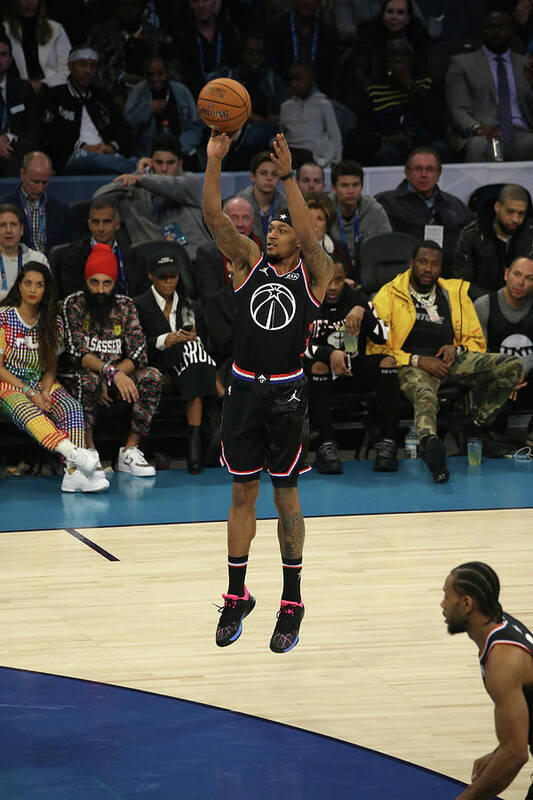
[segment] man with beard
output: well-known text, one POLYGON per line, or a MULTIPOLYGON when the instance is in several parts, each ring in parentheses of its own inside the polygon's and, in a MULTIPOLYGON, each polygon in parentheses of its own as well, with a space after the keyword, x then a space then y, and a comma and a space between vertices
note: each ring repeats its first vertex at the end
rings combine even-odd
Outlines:
POLYGON ((447 112, 450 122, 448 137, 452 149, 466 162, 487 162, 493 160, 492 143, 497 139, 504 161, 515 161, 530 160, 533 156, 533 94, 531 83, 533 75, 530 63, 525 56, 512 52, 510 47, 513 36, 513 20, 510 14, 497 10, 487 15, 482 26, 483 47, 469 54, 452 56, 445 83, 447 112))
POLYGON ((146 80, 138 84, 131 90, 124 111, 124 117, 131 127, 135 141, 135 151, 141 155, 152 151, 154 135, 170 133, 178 138, 187 162, 185 169, 198 169, 198 163, 195 155, 203 138, 203 125, 199 118, 194 98, 188 88, 183 84, 170 78, 168 62, 160 55, 153 55, 146 62, 146 80))
POLYGON ((110 246, 117 259, 118 273, 115 289, 117 293, 131 297, 144 291, 148 285, 148 279, 141 270, 136 270, 130 258, 130 242, 128 234, 122 225, 117 208, 105 197, 94 199, 89 207, 87 235, 66 247, 57 250, 51 255, 52 269, 55 276, 58 296, 61 299, 83 288, 85 284, 84 270, 87 259, 95 244, 102 243, 110 246))
POLYGON ((55 171, 70 174, 115 174, 119 172, 130 172, 135 169, 136 159, 128 158, 133 141, 132 133, 108 89, 96 85, 99 54, 90 47, 80 46, 70 51, 68 59, 69 75, 67 82, 51 88, 46 95, 43 117, 43 134, 47 152, 51 155, 55 171))
POLYGON ((533 219, 527 215, 530 204, 529 194, 522 186, 515 184, 507 184, 502 188, 495 204, 489 203, 481 206, 476 219, 464 227, 459 236, 456 249, 453 276, 471 282, 470 294, 476 298, 503 287, 505 282, 505 271, 517 257, 533 257, 533 219))
MULTIPOLYGON (((528 746, 533 753, 533 635, 523 623, 502 610, 499 600, 500 585, 498 577, 490 566, 481 562, 467 562, 453 569, 446 579, 443 589, 444 595, 441 606, 450 635, 466 632, 477 647, 484 686, 494 702, 495 730, 499 745, 491 752, 475 760, 473 765, 471 783, 456 800, 491 800, 509 786, 528 759, 528 746)), ((533 784, 528 791, 526 800, 533 798, 533 784)))
POLYGON ((82 403, 87 429, 86 434, 87 448, 94 449, 93 431, 98 403, 109 406, 117 399, 132 404, 130 429, 124 447, 120 447, 117 470, 142 477, 155 475, 154 467, 148 464, 139 448, 140 440, 149 434, 153 416, 158 406, 163 382, 162 374, 154 367, 147 367, 146 342, 133 301, 122 295, 117 295, 115 289, 118 273, 117 259, 108 245, 96 243, 86 261, 84 290, 70 295, 64 300, 62 308, 65 330, 65 345, 73 370, 64 375, 69 391, 82 403))
POLYGON ((507 444, 495 440, 489 429, 499 410, 509 396, 518 386, 523 376, 521 360, 515 356, 486 353, 485 339, 468 291, 468 282, 440 278, 442 265, 442 248, 432 240, 425 240, 416 247, 408 269, 383 286, 372 301, 378 317, 391 329, 386 345, 367 343, 367 353, 385 353, 394 357, 397 365, 401 391, 413 403, 415 424, 420 444, 421 454, 436 483, 446 483, 449 477, 444 443, 437 435, 438 391, 440 384, 448 379, 474 390, 476 406, 468 435, 483 438, 483 455, 500 458, 509 452, 507 444))

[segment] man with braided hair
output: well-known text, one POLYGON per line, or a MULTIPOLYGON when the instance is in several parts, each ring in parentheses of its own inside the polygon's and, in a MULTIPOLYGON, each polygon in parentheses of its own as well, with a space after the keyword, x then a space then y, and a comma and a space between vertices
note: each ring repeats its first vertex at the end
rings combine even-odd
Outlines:
MULTIPOLYGON (((495 705, 495 726, 498 744, 492 752, 474 761, 471 783, 456 800, 491 800, 508 786, 528 759, 528 746, 533 753, 533 635, 524 624, 502 610, 499 600, 499 578, 491 567, 481 562, 467 562, 453 569, 446 579, 443 589, 444 595, 441 606, 450 635, 466 632, 478 647, 481 670, 485 686, 495 705)), ((525 799, 533 800, 533 783, 525 799)))

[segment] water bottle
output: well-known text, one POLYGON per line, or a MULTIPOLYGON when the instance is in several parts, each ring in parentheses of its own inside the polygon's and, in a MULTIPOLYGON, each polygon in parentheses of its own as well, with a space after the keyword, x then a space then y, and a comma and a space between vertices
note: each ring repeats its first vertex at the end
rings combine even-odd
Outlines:
POLYGON ((404 454, 406 458, 414 459, 418 457, 418 439, 415 427, 412 425, 407 433, 405 438, 404 449, 404 454))
POLYGON ((491 138, 490 140, 492 156, 494 162, 503 162, 504 160, 501 143, 499 139, 495 138, 491 138))

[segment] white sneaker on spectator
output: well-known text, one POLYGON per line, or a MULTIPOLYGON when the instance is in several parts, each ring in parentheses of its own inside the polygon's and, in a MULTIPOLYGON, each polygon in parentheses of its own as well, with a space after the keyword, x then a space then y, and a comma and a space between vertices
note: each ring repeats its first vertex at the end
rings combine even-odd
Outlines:
POLYGON ((94 471, 94 474, 100 477, 105 478, 105 471, 101 463, 98 451, 94 448, 89 448, 89 452, 96 454, 97 458, 97 464, 94 471))
POLYGON ((76 468, 70 473, 67 467, 64 475, 61 487, 62 492, 99 492, 108 488, 110 484, 108 480, 103 475, 99 475, 95 472, 89 476, 85 475, 80 469, 76 468))
POLYGON ((99 463, 99 457, 97 451, 78 447, 77 446, 67 459, 67 468, 73 466, 80 470, 83 473, 88 476, 92 475, 95 471, 99 463))
POLYGON ((127 472, 136 476, 143 477, 149 477, 154 476, 156 472, 154 467, 147 462, 141 450, 137 447, 126 448, 122 447, 119 451, 117 466, 118 472, 127 472))

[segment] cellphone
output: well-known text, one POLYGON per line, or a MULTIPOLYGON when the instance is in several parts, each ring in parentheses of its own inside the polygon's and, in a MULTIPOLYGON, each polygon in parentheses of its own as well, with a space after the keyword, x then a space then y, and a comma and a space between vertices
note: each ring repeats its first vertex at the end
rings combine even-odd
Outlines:
POLYGON ((186 324, 181 327, 181 330, 185 332, 189 332, 193 330, 193 325, 191 324, 186 324))

